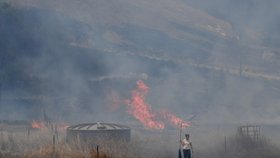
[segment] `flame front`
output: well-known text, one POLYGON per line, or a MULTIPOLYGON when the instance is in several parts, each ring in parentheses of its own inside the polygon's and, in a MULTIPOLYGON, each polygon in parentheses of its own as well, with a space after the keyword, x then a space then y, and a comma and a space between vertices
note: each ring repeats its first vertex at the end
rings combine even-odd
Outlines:
POLYGON ((63 122, 64 123, 48 123, 44 121, 37 121, 33 120, 31 124, 31 127, 35 129, 45 129, 56 128, 58 130, 65 130, 70 126, 68 125, 67 124, 63 122))
POLYGON ((32 128, 37 129, 41 129, 46 128, 46 127, 45 123, 41 121, 37 121, 33 120, 31 126, 32 128))
POLYGON ((182 127, 186 128, 190 126, 189 122, 185 121, 171 113, 167 111, 161 110, 160 112, 156 112, 152 110, 150 105, 145 102, 146 95, 148 94, 150 88, 141 80, 140 80, 136 83, 137 85, 137 89, 133 90, 131 93, 131 99, 126 101, 126 103, 128 106, 128 113, 132 115, 144 125, 145 127, 153 129, 164 129, 165 127, 165 122, 167 122, 177 127, 179 127, 182 123, 182 127))
POLYGON ((185 128, 190 126, 190 122, 185 121, 171 113, 167 111, 162 110, 160 113, 161 115, 162 116, 173 125, 177 126, 178 127, 183 126, 181 127, 185 128))
POLYGON ((164 123, 159 121, 156 121, 155 118, 156 115, 152 112, 151 107, 146 103, 145 102, 145 97, 149 90, 149 87, 146 86, 143 81, 139 80, 138 82, 137 80, 137 89, 132 91, 132 97, 130 101, 127 101, 129 109, 128 108, 128 113, 132 115, 144 125, 145 127, 155 129, 163 129, 164 127, 164 123))

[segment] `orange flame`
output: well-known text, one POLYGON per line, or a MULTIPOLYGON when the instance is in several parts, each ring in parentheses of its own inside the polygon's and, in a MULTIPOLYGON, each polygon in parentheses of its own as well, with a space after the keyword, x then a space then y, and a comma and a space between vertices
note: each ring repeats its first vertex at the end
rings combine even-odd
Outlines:
POLYGON ((173 125, 178 127, 183 126, 181 127, 186 128, 190 126, 191 125, 190 122, 185 121, 171 113, 167 111, 163 110, 160 112, 160 113, 163 118, 164 118, 168 121, 173 125))
POLYGON ((144 125, 145 127, 153 129, 164 129, 165 125, 164 121, 166 121, 173 125, 178 127, 182 122, 182 127, 189 127, 190 123, 186 121, 185 121, 169 112, 165 111, 157 112, 153 112, 150 105, 148 105, 145 101, 146 96, 150 89, 143 81, 139 80, 138 82, 137 80, 137 89, 132 91, 131 95, 132 95, 130 100, 125 101, 128 106, 128 113, 132 115, 144 125))
POLYGON ((145 84, 142 80, 138 80, 136 83, 139 90, 140 90, 141 92, 142 90, 144 95, 148 93, 150 88, 146 85, 145 84))
POLYGON ((150 106, 149 105, 145 103, 145 97, 149 90, 149 87, 146 86, 143 81, 139 80, 138 82, 137 80, 137 89, 132 91, 132 97, 130 101, 128 101, 127 100, 129 109, 128 108, 128 113, 131 114, 145 126, 145 127, 155 129, 163 129, 164 127, 164 123, 159 121, 156 121, 155 119, 155 115, 152 111, 150 106))
POLYGON ((64 123, 56 123, 50 124, 43 121, 37 121, 33 120, 31 124, 31 127, 35 129, 47 129, 53 127, 58 129, 59 130, 65 130, 69 127, 66 123, 62 122, 64 123))
POLYGON ((41 121, 37 121, 33 120, 31 126, 32 128, 37 129, 41 129, 46 128, 46 127, 45 123, 41 121))

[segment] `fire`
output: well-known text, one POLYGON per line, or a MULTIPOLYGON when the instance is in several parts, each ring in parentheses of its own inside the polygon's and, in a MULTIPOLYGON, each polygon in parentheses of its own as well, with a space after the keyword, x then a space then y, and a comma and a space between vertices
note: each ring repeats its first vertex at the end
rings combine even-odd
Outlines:
POLYGON ((136 82, 137 86, 140 91, 144 91, 143 92, 144 95, 148 93, 150 88, 146 85, 145 84, 142 80, 140 80, 136 82))
POLYGON ((131 99, 126 101, 125 101, 128 106, 128 113, 132 115, 144 125, 145 127, 153 129, 164 129, 165 127, 165 122, 167 122, 177 127, 182 124, 182 127, 189 127, 190 123, 186 121, 185 121, 171 113, 167 111, 161 110, 160 112, 154 111, 153 111, 150 105, 145 102, 146 95, 148 94, 150 88, 141 80, 140 80, 136 82, 137 88, 131 92, 131 99))
POLYGON ((178 127, 183 126, 181 127, 185 128, 190 126, 190 122, 185 121, 171 113, 167 111, 163 110, 159 113, 163 116, 163 117, 173 125, 178 127))
POLYGON ((137 82, 137 89, 132 91, 132 97, 130 101, 127 101, 128 105, 128 113, 132 115, 144 125, 145 127, 155 129, 163 129, 164 127, 164 123, 159 121, 155 120, 155 116, 156 116, 152 111, 150 105, 148 105, 145 101, 146 94, 148 93, 149 89, 150 88, 146 86, 143 81, 141 81, 141 80, 137 82))
POLYGON ((31 126, 32 128, 37 129, 41 129, 46 128, 46 127, 45 123, 41 121, 37 121, 33 120, 31 126))
POLYGON ((33 120, 31 124, 31 127, 35 129, 47 129, 54 128, 58 130, 66 130, 69 126, 65 123, 48 123, 44 121, 37 121, 33 120))

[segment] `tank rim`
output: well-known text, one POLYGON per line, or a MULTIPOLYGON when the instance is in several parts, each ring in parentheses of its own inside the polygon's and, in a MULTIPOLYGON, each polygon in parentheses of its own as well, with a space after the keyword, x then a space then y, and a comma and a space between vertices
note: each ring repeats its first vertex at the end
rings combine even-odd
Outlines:
POLYGON ((72 125, 67 128, 67 131, 99 131, 104 130, 108 131, 113 130, 111 131, 118 130, 130 130, 130 127, 120 124, 112 123, 96 122, 94 123, 84 123, 80 124, 72 125), (98 124, 104 126, 108 126, 111 128, 99 128, 95 129, 91 129, 89 128, 96 125, 97 126, 98 126, 98 124), (85 127, 86 127, 88 128, 86 129, 81 129, 85 127))

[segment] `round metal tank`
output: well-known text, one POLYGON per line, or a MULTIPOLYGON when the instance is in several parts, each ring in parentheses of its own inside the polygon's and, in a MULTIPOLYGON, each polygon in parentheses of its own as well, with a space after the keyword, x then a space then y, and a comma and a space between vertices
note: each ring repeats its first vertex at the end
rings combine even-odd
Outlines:
POLYGON ((95 143, 98 141, 128 141, 130 140, 131 132, 130 128, 127 126, 117 124, 109 123, 102 123, 99 122, 95 123, 91 123, 74 125, 67 128, 67 134, 66 138, 68 142, 75 142, 79 141, 83 143, 95 143))

